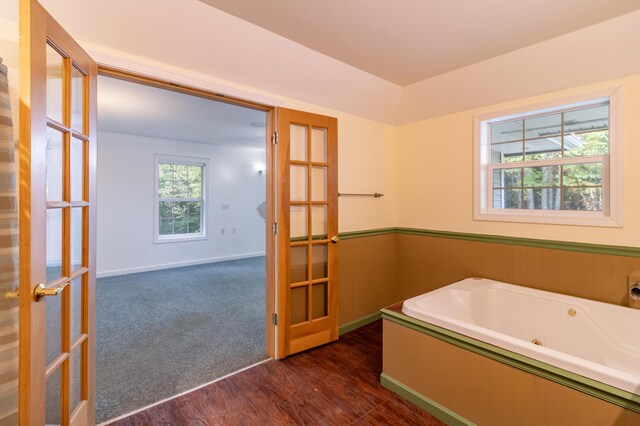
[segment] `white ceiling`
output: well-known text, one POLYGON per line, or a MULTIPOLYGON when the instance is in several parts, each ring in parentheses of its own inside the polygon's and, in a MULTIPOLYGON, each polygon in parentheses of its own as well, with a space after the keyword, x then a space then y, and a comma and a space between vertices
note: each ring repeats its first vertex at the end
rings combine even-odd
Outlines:
POLYGON ((205 3, 329 56, 397 84, 403 86, 534 44, 640 9, 640 0, 436 0, 326 0, 320 1, 302 0, 241 1, 235 0, 199 0, 205 3))
POLYGON ((258 123, 264 125, 266 118, 266 112, 254 110, 181 93, 129 82, 108 77, 100 76, 98 80, 98 126, 100 131, 112 132, 182 141, 219 145, 238 146, 265 149, 266 127, 257 127, 258 123))

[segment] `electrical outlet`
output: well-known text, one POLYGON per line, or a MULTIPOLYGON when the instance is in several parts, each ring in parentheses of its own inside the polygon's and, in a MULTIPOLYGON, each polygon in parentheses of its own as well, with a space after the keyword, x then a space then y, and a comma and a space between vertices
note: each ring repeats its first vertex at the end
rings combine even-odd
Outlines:
POLYGON ((235 234, 236 234, 236 228, 234 228, 236 227, 232 228, 232 233, 235 234))
POLYGON ((225 234, 225 228, 221 228, 220 232, 222 236, 223 235, 225 234))

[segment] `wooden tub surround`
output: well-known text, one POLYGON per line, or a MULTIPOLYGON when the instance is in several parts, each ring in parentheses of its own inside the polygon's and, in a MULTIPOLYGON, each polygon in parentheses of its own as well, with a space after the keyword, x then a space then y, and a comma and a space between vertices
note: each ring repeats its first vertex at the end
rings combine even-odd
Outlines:
POLYGON ((402 314, 402 302, 382 310, 383 324, 383 363, 381 384, 419 406, 450 425, 608 425, 627 426, 640 425, 640 400, 638 396, 503 349, 427 323, 402 314))

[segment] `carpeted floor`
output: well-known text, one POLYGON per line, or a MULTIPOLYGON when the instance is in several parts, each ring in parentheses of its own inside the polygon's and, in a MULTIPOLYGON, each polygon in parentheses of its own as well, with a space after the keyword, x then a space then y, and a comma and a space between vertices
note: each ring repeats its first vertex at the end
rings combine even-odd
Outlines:
POLYGON ((205 383, 267 358, 265 351, 265 258, 254 258, 97 279, 97 329, 96 376, 97 422, 105 421, 205 383))

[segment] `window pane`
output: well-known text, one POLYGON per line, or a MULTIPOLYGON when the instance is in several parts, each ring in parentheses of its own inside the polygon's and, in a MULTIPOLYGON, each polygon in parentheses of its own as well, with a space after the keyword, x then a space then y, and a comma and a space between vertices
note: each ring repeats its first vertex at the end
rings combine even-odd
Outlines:
POLYGON ((524 168, 524 187, 541 187, 560 186, 560 166, 544 166, 542 167, 530 167, 524 168))
POLYGON ((523 120, 514 121, 496 124, 491 124, 491 143, 495 143, 511 141, 518 140, 522 139, 523 135, 523 120))
POLYGON ((199 201, 161 201, 159 204, 159 235, 200 234, 201 230, 202 203, 199 201))
POLYGON ((159 163, 159 196, 162 198, 200 198, 202 195, 202 178, 203 166, 197 165, 171 164, 159 163))
POLYGON ((48 117, 64 125, 63 120, 63 104, 64 98, 63 94, 64 58, 53 48, 48 43, 46 46, 46 113, 48 117))
POLYGON ((528 209, 551 210, 559 210, 561 205, 561 191, 559 187, 553 188, 529 188, 524 190, 523 208, 528 209))
POLYGON ((602 185, 602 163, 588 163, 586 164, 580 164, 563 166, 563 186, 598 186, 602 185))
POLYGON ((517 162, 522 161, 523 144, 522 140, 517 142, 504 143, 491 146, 491 163, 498 163, 517 162))
POLYGON ((525 141, 525 161, 530 161, 550 159, 561 158, 562 154, 562 141, 561 137, 550 137, 552 138, 534 139, 525 141))
POLYGON ((525 120, 525 138, 529 139, 536 138, 543 138, 555 136, 560 136, 562 130, 561 119, 562 113, 558 113, 556 114, 545 115, 531 118, 525 120))
POLYGON ((522 190, 520 189, 497 189, 493 191, 493 208, 513 209, 517 209, 521 208, 522 190))
POLYGON ((604 155, 608 153, 609 143, 609 132, 608 131, 602 131, 583 133, 577 133, 565 134, 564 139, 564 157, 574 157, 600 155, 604 155))
POLYGON ((291 288, 291 325, 307 321, 308 319, 308 287, 306 286, 291 288))
POLYGON ((84 95, 85 97, 84 88, 84 84, 85 76, 74 66, 72 66, 71 77, 71 127, 74 129, 84 133, 84 95))
POLYGON ((564 115, 564 133, 585 132, 590 132, 608 130, 609 126, 609 104, 592 107, 566 112, 564 115))
POLYGON ((564 115, 564 132, 565 156, 579 156, 600 155, 608 153, 609 125, 609 104, 567 112, 564 115))
POLYGON ((594 211, 602 211, 603 208, 602 203, 602 188, 565 188, 564 193, 564 210, 571 210, 594 211))
POLYGON ((514 168, 512 169, 508 169, 494 170, 493 175, 493 188, 508 187, 521 187, 521 176, 522 168, 514 168))

